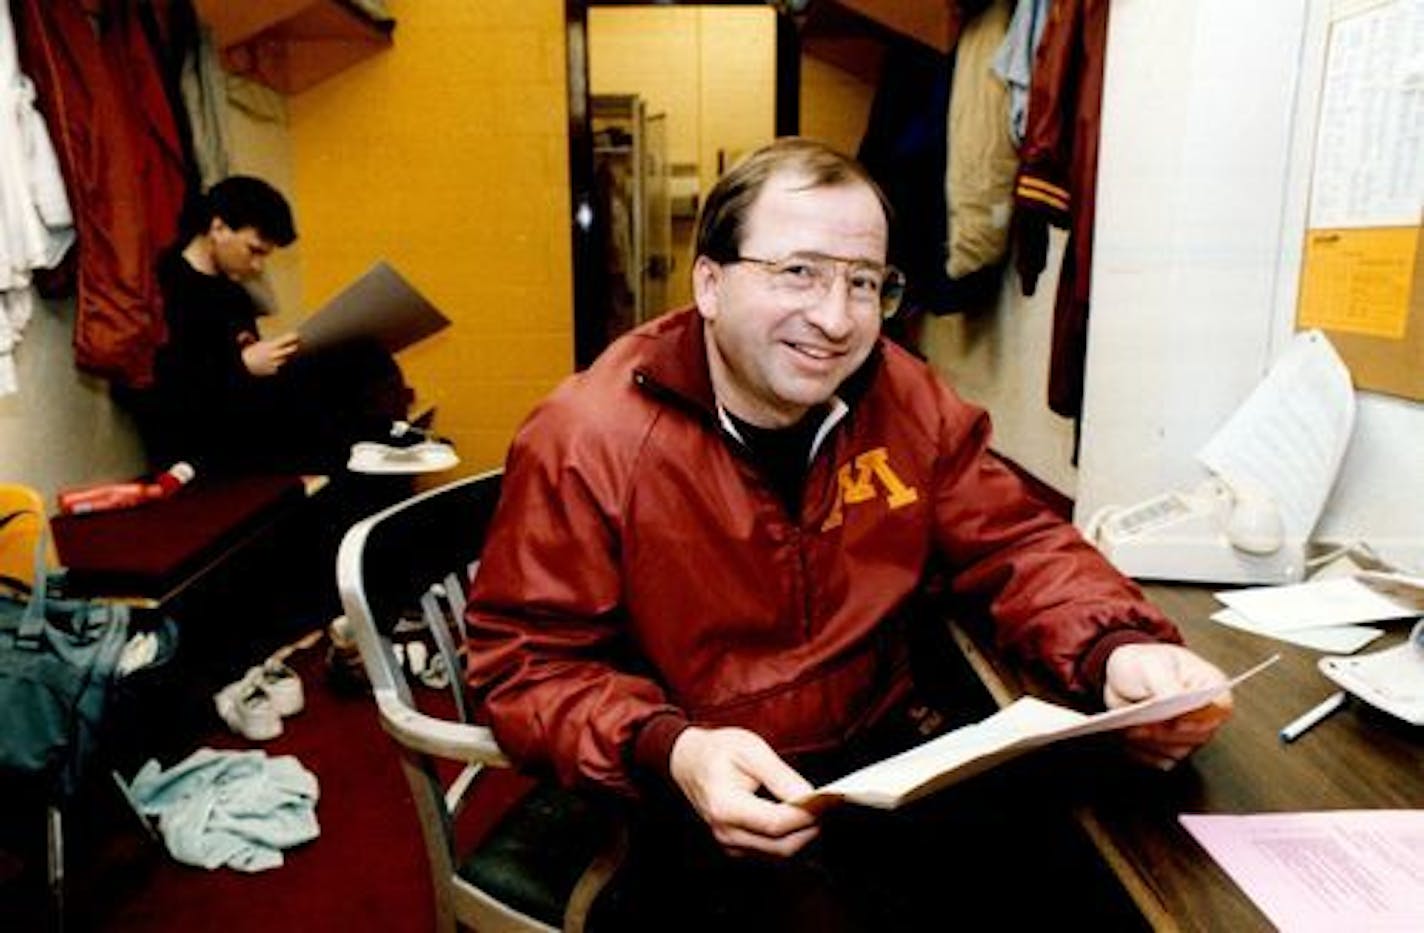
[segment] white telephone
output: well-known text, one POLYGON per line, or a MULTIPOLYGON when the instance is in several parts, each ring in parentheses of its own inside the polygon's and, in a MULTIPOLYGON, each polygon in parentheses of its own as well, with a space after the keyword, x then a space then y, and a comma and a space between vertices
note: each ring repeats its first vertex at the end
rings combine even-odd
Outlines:
POLYGON ((1279 509, 1268 493, 1230 486, 1219 478, 1210 478, 1190 492, 1162 494, 1130 507, 1104 507, 1093 516, 1085 530, 1086 535, 1122 573, 1135 578, 1220 583, 1277 584, 1297 582, 1304 576, 1305 542, 1289 540, 1279 509))

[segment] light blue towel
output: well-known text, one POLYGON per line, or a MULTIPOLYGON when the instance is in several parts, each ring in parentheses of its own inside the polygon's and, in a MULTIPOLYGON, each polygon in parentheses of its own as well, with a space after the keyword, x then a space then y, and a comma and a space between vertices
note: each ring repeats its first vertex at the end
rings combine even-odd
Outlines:
POLYGON ((169 852, 180 862, 211 869, 224 865, 243 871, 255 872, 283 865, 282 850, 313 840, 320 834, 314 808, 319 795, 317 778, 292 756, 269 758, 261 751, 222 752, 203 747, 166 772, 152 759, 143 766, 130 785, 130 793, 144 814, 157 817, 169 852))

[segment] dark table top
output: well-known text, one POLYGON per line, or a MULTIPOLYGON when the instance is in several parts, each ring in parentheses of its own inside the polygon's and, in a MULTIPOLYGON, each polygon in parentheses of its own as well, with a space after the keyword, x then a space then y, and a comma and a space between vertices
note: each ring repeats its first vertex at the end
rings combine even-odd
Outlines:
MULTIPOLYGON (((1148 585, 1147 595, 1181 627, 1191 648, 1233 676, 1272 654, 1282 655, 1276 664, 1236 688, 1234 715, 1213 740, 1172 772, 1158 773, 1137 766, 1103 764, 1102 771, 1076 783, 1074 795, 1077 818, 1149 923, 1156 929, 1213 930, 1272 929, 1266 919, 1177 820, 1182 813, 1240 814, 1343 809, 1416 809, 1424 806, 1424 730, 1354 700, 1289 745, 1280 739, 1278 730, 1337 689, 1315 666, 1322 653, 1234 630, 1211 622, 1208 617, 1220 607, 1205 588, 1179 585, 1148 585)), ((1043 693, 1006 668, 989 648, 959 632, 961 644, 978 656, 972 658, 980 676, 1002 702, 1026 690, 1043 693)), ((1403 640, 1411 622, 1389 623, 1389 634, 1361 650, 1371 651, 1403 640)))

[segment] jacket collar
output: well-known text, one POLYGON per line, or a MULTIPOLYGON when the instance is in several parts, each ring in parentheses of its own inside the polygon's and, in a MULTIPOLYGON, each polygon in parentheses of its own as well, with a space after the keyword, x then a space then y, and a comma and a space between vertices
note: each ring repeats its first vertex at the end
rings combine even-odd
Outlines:
MULTIPOLYGON (((639 336, 651 340, 651 346, 634 369, 633 379, 646 390, 660 396, 669 396, 678 403, 694 410, 714 423, 718 421, 716 400, 708 367, 705 332, 702 320, 693 306, 667 314, 639 332, 639 336)), ((880 366, 884 337, 878 340, 864 363, 840 385, 836 395, 852 409, 869 388, 880 366)))

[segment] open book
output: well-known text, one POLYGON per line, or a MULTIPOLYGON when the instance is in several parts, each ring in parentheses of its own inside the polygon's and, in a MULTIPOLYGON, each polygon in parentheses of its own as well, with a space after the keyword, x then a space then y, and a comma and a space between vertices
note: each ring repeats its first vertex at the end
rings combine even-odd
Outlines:
POLYGON ((1090 715, 1030 697, 1022 698, 982 721, 954 730, 905 752, 860 769, 791 802, 807 809, 822 810, 841 801, 890 810, 980 773, 1031 750, 1066 739, 1163 721, 1201 708, 1226 691, 1274 663, 1279 656, 1274 655, 1224 683, 1090 715))

